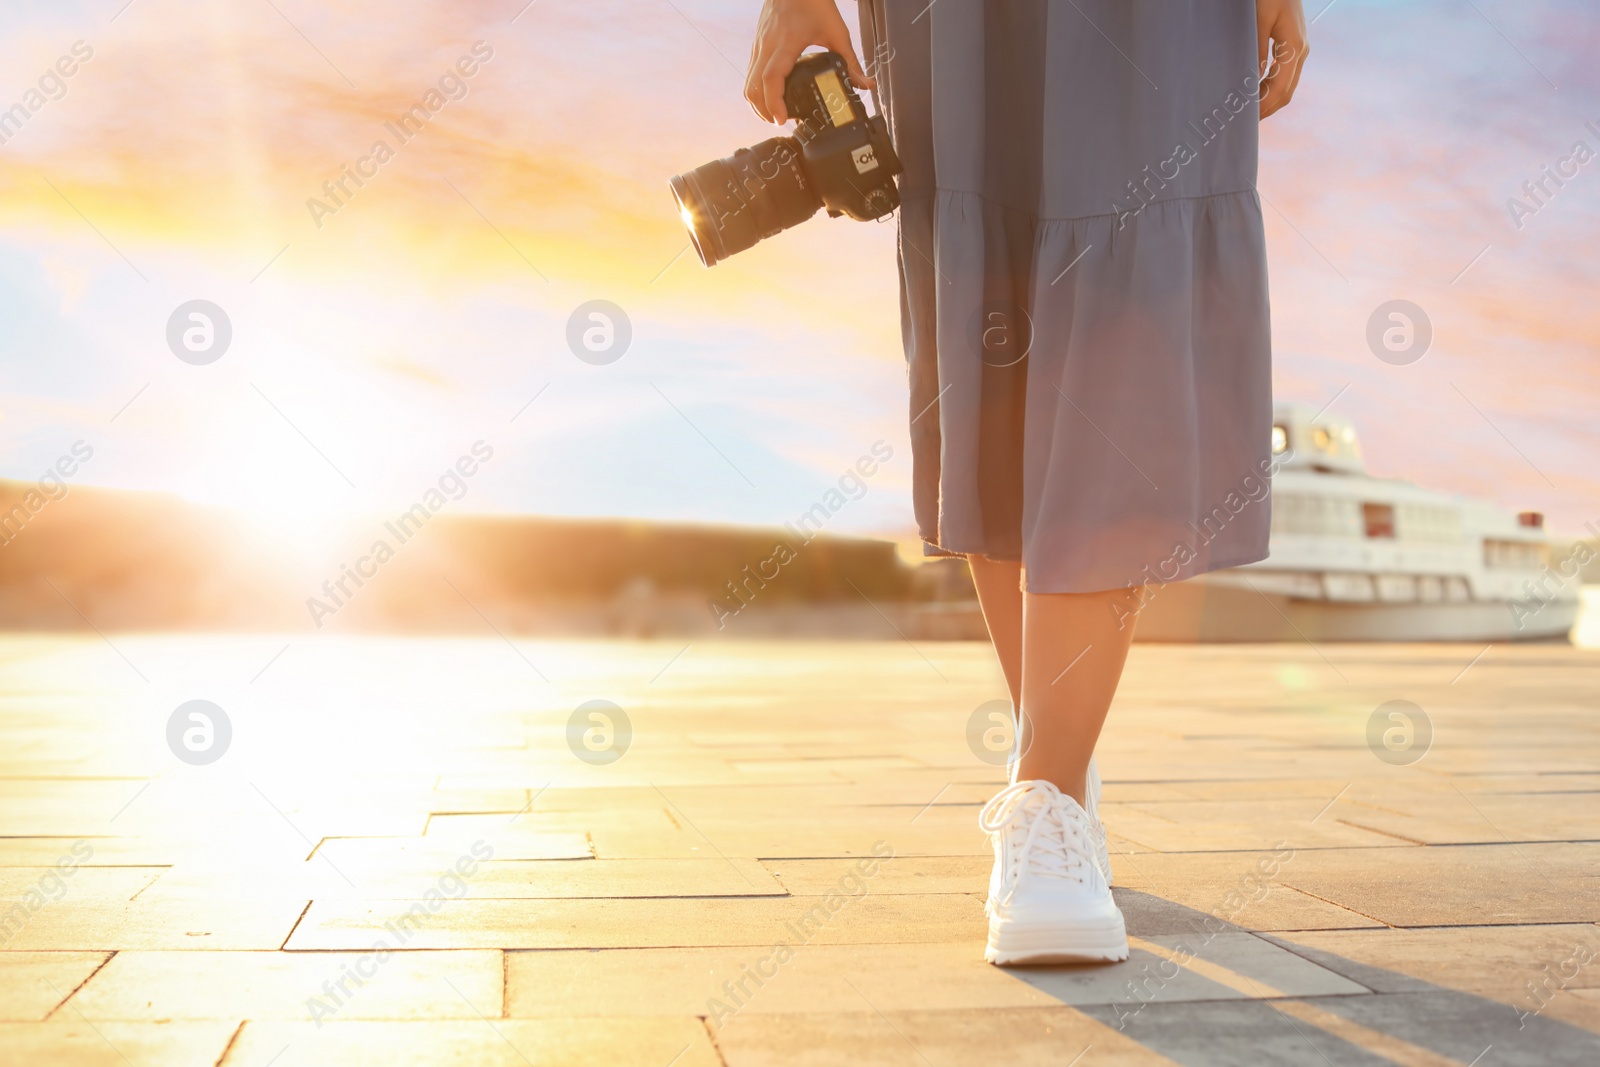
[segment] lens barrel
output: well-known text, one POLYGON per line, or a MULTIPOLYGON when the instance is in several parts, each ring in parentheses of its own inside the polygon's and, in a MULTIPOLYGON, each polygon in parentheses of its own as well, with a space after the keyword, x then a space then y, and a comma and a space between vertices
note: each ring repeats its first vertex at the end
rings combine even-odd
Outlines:
POLYGON ((810 218, 823 204, 802 166, 800 144, 793 138, 773 138, 670 179, 670 184, 698 255, 707 267, 810 218))

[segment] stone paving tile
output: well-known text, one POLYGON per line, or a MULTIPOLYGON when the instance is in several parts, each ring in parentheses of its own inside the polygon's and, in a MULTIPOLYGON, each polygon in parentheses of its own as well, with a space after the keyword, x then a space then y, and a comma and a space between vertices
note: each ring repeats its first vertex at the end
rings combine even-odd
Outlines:
MULTIPOLYGON (((616 897, 783 896, 786 890, 755 860, 741 857, 627 860, 493 860, 478 864, 467 877, 460 877, 451 857, 424 858, 410 853, 392 858, 341 859, 336 869, 315 858, 286 873, 280 870, 271 886, 301 890, 318 900, 413 900, 436 888, 453 897, 511 899, 616 897)), ((262 885, 260 878, 239 879, 222 872, 204 872, 190 876, 176 868, 145 891, 141 898, 212 896, 223 893, 246 893, 262 885)))
POLYGON ((273 950, 280 947, 308 903, 306 899, 270 900, 233 899, 221 900, 176 899, 128 902, 98 898, 67 898, 58 904, 47 904, 34 913, 3 947, 10 950, 237 949, 273 950))
POLYGON ((1171 801, 1182 802, 1196 799, 1221 802, 1232 801, 1305 801, 1295 810, 1304 810, 1310 819, 1328 800, 1353 785, 1348 779, 1316 778, 1271 778, 1251 780, 1215 780, 1172 781, 1163 784, 1168 795, 1141 797, 1122 796, 1108 780, 1104 796, 1109 801, 1171 801))
POLYGON ((599 1065, 627 1067, 722 1067, 703 1023, 696 1018, 574 1019, 511 1020, 491 1017, 469 1021, 419 1021, 415 1022, 339 1021, 326 1023, 319 1029, 311 1023, 248 1022, 218 1067, 329 1067, 507 1067, 593 1067, 599 1065))
POLYGON ((507 956, 508 1011, 512 1016, 576 1014, 620 1015, 697 1013, 708 1016, 717 1032, 747 1014, 859 1011, 863 995, 881 1011, 952 1010, 1139 1002, 1128 983, 1135 983, 1143 997, 1178 1000, 1363 993, 1366 988, 1282 948, 1244 933, 1224 932, 1209 938, 1158 937, 1136 943, 1128 962, 1104 967, 1045 967, 1002 969, 984 963, 969 943, 850 946, 803 945, 779 955, 771 947, 515 952, 507 956), (1174 950, 1184 943, 1194 958, 1188 965, 1174 950))
POLYGON ((1535 844, 1514 845, 1440 846, 1375 850, 1363 853, 1301 851, 1279 877, 1283 883, 1393 926, 1479 925, 1514 925, 1592 921, 1600 912, 1600 843, 1535 844))
MULTIPOLYGON (((0 913, 40 896, 0 951, 0 1062, 124 1062, 87 1024, 127 1047, 130 1062, 214 1063, 227 1046, 227 1064, 504 1062, 667 1063, 974 1063, 1162 1063, 1465 1064, 1492 1042, 1480 1064, 1599 1062, 1600 994, 1589 963, 1520 1019, 1516 996, 1600 917, 1599 776, 1593 694, 1600 689, 1600 656, 1546 646, 1342 646, 1325 650, 1343 676, 1305 646, 1136 647, 1101 749, 1105 811, 1134 955, 1121 966, 996 969, 981 962, 988 855, 974 816, 1003 776, 967 751, 964 725, 973 708, 1004 693, 990 650, 975 643, 933 647, 936 671, 904 642, 728 644, 517 642, 518 651, 562 670, 547 689, 500 640, 306 639, 249 693, 236 748, 215 768, 176 767, 160 745, 161 716, 128 716, 137 683, 98 637, 0 639, 0 913), (636 740, 623 761, 596 767, 571 759, 563 732, 574 701, 603 694, 626 705, 636 740), (1371 709, 1400 693, 1428 707, 1436 738, 1425 760, 1403 768, 1376 761, 1364 740, 1371 709), (407 944, 319 1030, 305 999, 355 966, 429 888, 453 898, 405 919, 407 944), (711 1003, 723 982, 745 981, 779 938, 806 943, 730 1016, 711 1003), (878 839, 895 847, 855 898, 828 896, 878 839), (38 880, 81 839, 95 853, 48 902, 38 880), (480 839, 495 851, 463 885, 438 880, 480 839), (801 937, 787 925, 809 910, 848 900, 801 937), (1294 851, 1258 882, 1251 876, 1279 842, 1294 851), (331 709, 382 707, 391 730, 331 709), (44 977, 73 994, 63 1005, 45 994, 44 977)), ((119 636, 117 646, 158 677, 183 677, 197 659, 249 679, 283 644, 272 639, 119 636)))
POLYGON ((1517 775, 1490 773, 1478 775, 1454 775, 1448 780, 1451 787, 1472 796, 1485 793, 1570 794, 1581 800, 1584 793, 1600 793, 1600 773, 1532 774, 1517 775))
POLYGON ((1118 891, 1140 889, 1142 893, 1119 896, 1119 901, 1130 918, 1176 906, 1208 915, 1219 915, 1252 930, 1341 929, 1382 926, 1376 920, 1302 892, 1286 884, 1298 859, 1306 853, 1229 852, 1141 854, 1112 857, 1118 891), (1124 868, 1132 876, 1123 878, 1124 868))
MULTIPOLYGON (((986 928, 981 895, 869 895, 843 904, 829 918, 820 897, 746 898, 651 898, 627 900, 445 900, 436 914, 416 921, 413 948, 632 948, 707 945, 771 945, 778 937, 805 940, 802 930, 811 929, 813 944, 854 944, 965 940, 979 953, 986 928)), ((290 950, 361 949, 406 911, 403 901, 375 904, 363 902, 315 901, 285 946, 290 950)))
POLYGON ((23 866, 49 866, 74 855, 73 850, 80 842, 93 850, 93 856, 84 866, 168 866, 182 853, 169 842, 137 837, 110 837, 103 834, 78 838, 38 836, 0 838, 0 868, 23 866))
POLYGON ((898 1006, 944 1009, 1037 1006, 1058 1003, 1052 995, 1034 988, 1014 974, 984 963, 969 942, 932 944, 847 946, 801 945, 780 965, 770 946, 587 951, 579 950, 512 952, 507 954, 508 1014, 512 1016, 697 1014, 710 1018, 715 1031, 748 1014, 858 1011, 863 1005, 852 984, 886 1011, 898 1006), (762 980, 759 971, 776 972, 762 980))
POLYGON ((109 958, 106 952, 34 952, 0 951, 0 1022, 36 1022, 44 1019, 109 958))
POLYGON ((889 842, 898 854, 987 853, 988 847, 976 829, 973 809, 932 807, 920 815, 916 808, 826 808, 765 813, 759 821, 734 805, 717 812, 692 815, 664 804, 651 811, 632 810, 609 814, 529 812, 508 828, 502 816, 450 816, 431 819, 428 835, 447 834, 457 839, 484 837, 495 842, 497 856, 505 849, 507 856, 548 834, 587 834, 597 856, 605 858, 691 857, 709 852, 767 858, 870 854, 879 841, 889 842))
POLYGON ((1171 1065, 1176 1062, 1140 1045, 1111 1028, 1068 1008, 1042 1008, 880 1013, 864 1003, 856 1012, 794 1015, 755 1015, 743 1018, 718 1035, 718 1044, 727 1067, 836 1067, 839 1063, 860 1067, 921 1067, 1004 1062, 1015 1067, 1066 1067, 1070 1065, 1171 1065))
POLYGON ((77 866, 65 869, 55 866, 26 867, 0 867, 0 900, 18 900, 26 897, 34 904, 45 908, 69 896, 117 901, 127 901, 138 895, 158 880, 167 871, 165 867, 111 867, 77 866))
POLYGON ((573 830, 538 833, 520 828, 499 815, 479 824, 482 833, 474 835, 439 833, 429 837, 338 837, 325 839, 318 843, 314 857, 324 856, 342 869, 347 865, 358 868, 365 863, 413 862, 442 871, 451 867, 480 840, 493 850, 493 857, 503 860, 588 860, 595 855, 582 830, 573 830))
POLYGON ((1358 931, 1302 932, 1265 936, 1379 992, 1415 992, 1435 985, 1468 992, 1525 1010, 1535 1010, 1546 995, 1534 1000, 1528 984, 1552 993, 1561 990, 1600 989, 1600 928, 1590 923, 1528 926, 1460 927, 1358 931))
POLYGON ((59 1019, 40 1024, 0 1023, 0 1067, 36 1067, 46 1064, 76 1067, 169 1067, 216 1064, 241 1023, 237 1020, 173 1023, 103 1023, 91 1025, 68 1012, 59 1019))
MULTIPOLYGON (((466 882, 465 896, 472 899, 763 896, 785 896, 785 889, 755 859, 709 856, 704 858, 493 861, 483 864, 466 882)), ((438 878, 438 871, 418 871, 413 875, 359 870, 351 874, 362 885, 383 881, 383 892, 367 899, 407 899, 417 897, 438 878)), ((362 894, 348 892, 329 895, 350 897, 362 894)))
POLYGON ((71 1000, 78 1015, 95 1023, 105 1020, 148 1021, 241 1018, 299 1021, 369 1019, 478 1018, 475 1008, 492 1017, 500 1016, 504 975, 501 952, 488 950, 432 952, 392 951, 381 953, 195 952, 119 952, 71 1000))
POLYGON ((54 836, 74 839, 104 833, 108 822, 139 786, 138 782, 98 779, 42 779, 12 780, 0 779, 0 837, 23 836, 54 836))
POLYGON ((1244 803, 1191 802, 1171 805, 1106 805, 1100 815, 1116 835, 1138 843, 1142 848, 1156 852, 1251 851, 1268 850, 1283 842, 1296 849, 1371 847, 1406 847, 1414 843, 1328 818, 1313 821, 1318 805, 1313 798, 1304 798, 1269 814, 1254 810, 1257 805, 1244 803))
POLYGON ((1547 1003, 1539 1016, 1560 1021, 1580 1028, 1594 1034, 1600 1034, 1600 989, 1585 989, 1567 988, 1547 1003))
MULTIPOLYGON (((872 880, 873 892, 899 894, 960 893, 965 894, 986 894, 993 856, 941 856, 897 855, 894 860, 878 866, 872 880)), ((849 871, 849 862, 836 858, 824 859, 766 859, 761 864, 788 893, 801 896, 819 896, 838 889, 841 877, 849 871)))
POLYGON ((1130 1016, 1125 1007, 1086 1007, 1083 1012, 1137 1047, 1151 1050, 1187 1067, 1382 1067, 1398 1063, 1443 1067, 1443 1062, 1414 1056, 1391 1058, 1296 1019, 1275 1002, 1242 1000, 1229 1002, 1146 1004, 1130 1016))
POLYGON ((1465 1064, 1481 1057, 1480 1064, 1495 1063, 1530 1067, 1552 1065, 1583 1067, 1600 1061, 1600 1036, 1550 1016, 1537 1016, 1523 1020, 1502 1005, 1483 998, 1447 990, 1368 997, 1332 998, 1316 1002, 1316 1006, 1332 1015, 1351 1021, 1370 1032, 1431 1050, 1465 1064))
POLYGON ((1453 792, 1447 795, 1395 798, 1390 807, 1382 802, 1349 804, 1340 808, 1340 819, 1347 824, 1427 844, 1455 844, 1545 841, 1600 840, 1600 794, 1537 793, 1533 794, 1486 793, 1462 795, 1453 792))
POLYGON ((1270 939, 1382 993, 1431 992, 1441 987, 1502 1004, 1522 1021, 1540 1017, 1561 1021, 1600 1034, 1600 932, 1591 923, 1519 927, 1462 927, 1267 935, 1270 939))

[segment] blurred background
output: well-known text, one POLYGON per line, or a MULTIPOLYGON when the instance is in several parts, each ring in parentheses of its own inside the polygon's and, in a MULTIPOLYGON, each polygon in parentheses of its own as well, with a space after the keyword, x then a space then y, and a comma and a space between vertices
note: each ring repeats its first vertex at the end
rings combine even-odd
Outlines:
MULTIPOLYGON (((893 226, 818 218, 707 271, 691 251, 666 186, 667 177, 770 135, 740 95, 757 4, 715 0, 388 3, 293 0, 14 2, 0 8, 0 443, 0 627, 17 630, 226 630, 982 638, 963 564, 923 559, 912 520, 893 226), (604 361, 574 342, 599 307, 615 332, 604 361), (181 338, 201 322, 200 355, 181 338)), ((1294 105, 1262 127, 1261 187, 1272 263, 1276 395, 1355 428, 1367 470, 1512 515, 1538 512, 1528 580, 1572 559, 1562 596, 1599 579, 1590 550, 1600 525, 1600 314, 1594 302, 1600 222, 1600 24, 1579 0, 1307 0, 1314 50, 1294 105), (1394 363, 1368 343, 1374 309, 1409 300, 1432 326, 1423 354, 1394 363)))

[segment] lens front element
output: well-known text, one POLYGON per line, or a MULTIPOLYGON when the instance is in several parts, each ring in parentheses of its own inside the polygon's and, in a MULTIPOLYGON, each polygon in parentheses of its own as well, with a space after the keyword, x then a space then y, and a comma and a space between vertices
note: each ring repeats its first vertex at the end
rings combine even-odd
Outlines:
POLYGON ((670 185, 700 260, 709 266, 809 218, 821 207, 821 201, 805 174, 799 145, 793 138, 773 138, 670 179, 670 185))

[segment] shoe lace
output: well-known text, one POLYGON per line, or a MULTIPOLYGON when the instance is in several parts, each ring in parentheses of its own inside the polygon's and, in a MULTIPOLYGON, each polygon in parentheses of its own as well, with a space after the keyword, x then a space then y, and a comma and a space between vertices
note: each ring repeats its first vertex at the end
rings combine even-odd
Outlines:
POLYGON ((1089 874, 1090 829, 1075 803, 1069 805, 1066 798, 1049 782, 1024 781, 1009 786, 995 795, 980 812, 979 825, 986 833, 1004 835, 1008 846, 1006 853, 1009 860, 1003 875, 1001 901, 1008 901, 1025 874, 1069 879, 1082 883, 1089 874))

